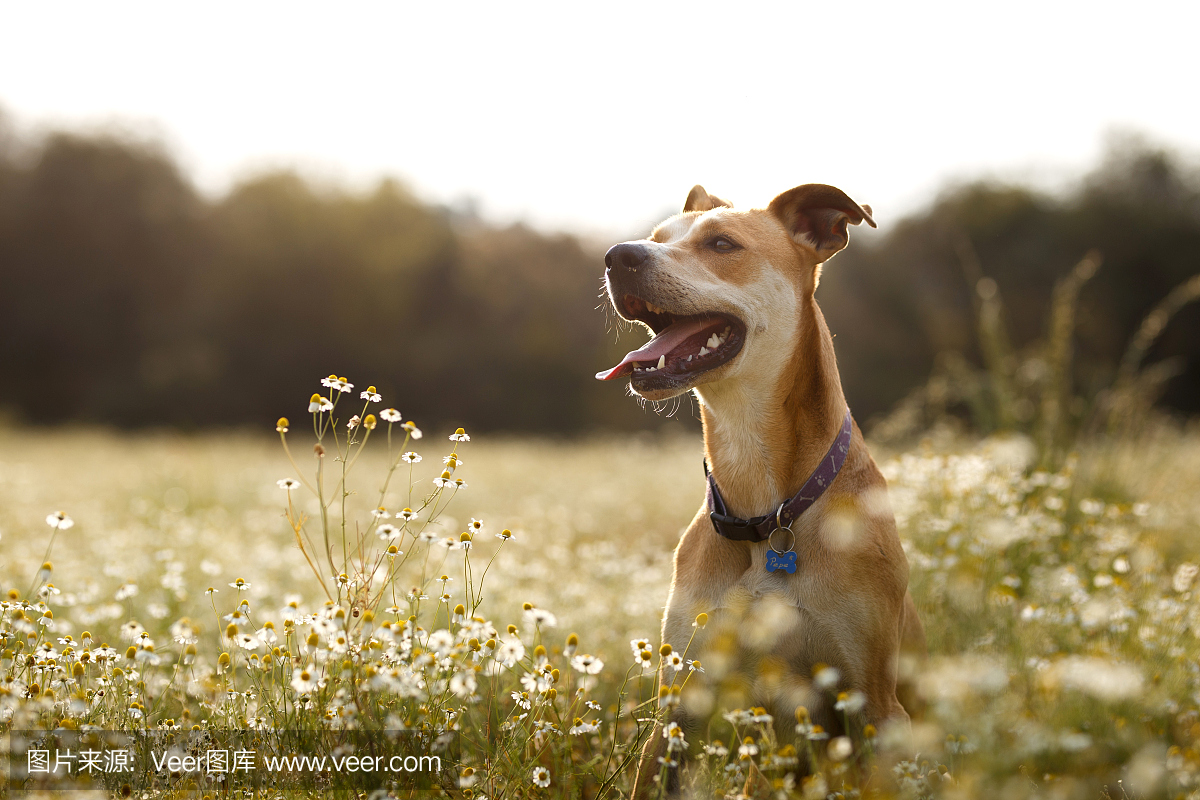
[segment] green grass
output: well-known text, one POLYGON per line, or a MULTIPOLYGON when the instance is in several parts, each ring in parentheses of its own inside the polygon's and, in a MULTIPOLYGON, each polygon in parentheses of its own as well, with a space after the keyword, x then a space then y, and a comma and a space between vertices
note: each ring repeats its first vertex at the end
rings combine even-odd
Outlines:
MULTIPOLYGON (((344 616, 329 615, 363 650, 329 656, 332 637, 310 646, 307 625, 286 637, 283 611, 289 602, 320 613, 326 598, 285 517, 287 495, 275 481, 295 475, 277 440, 245 435, 121 435, 92 430, 0 431, 0 586, 17 594, 4 612, 0 726, 13 730, 87 724, 125 730, 173 724, 228 729, 256 720, 269 726, 460 727, 462 760, 448 772, 447 787, 491 797, 595 795, 629 791, 629 770, 619 768, 656 711, 654 677, 627 679, 633 636, 657 640, 674 543, 704 498, 699 439, 607 437, 573 443, 489 438, 460 444, 462 489, 438 521, 455 538, 473 518, 484 520, 465 571, 463 553, 400 539, 411 558, 392 581, 377 574, 368 589, 337 591, 321 551, 320 504, 303 490, 294 491, 293 520, 307 514, 313 562, 344 616), (443 663, 425 666, 427 682, 419 697, 371 685, 392 642, 379 623, 409 616, 404 594, 419 583, 430 597, 416 614, 423 629, 464 631, 443 663), (528 649, 520 663, 491 676, 487 658, 474 662, 465 624, 449 620, 458 602, 494 625, 498 640, 511 622, 528 649), (243 597, 252 609, 243 633, 273 621, 286 654, 268 670, 257 666, 266 649, 243 650, 222 635, 225 619, 243 597), (61 508, 78 524, 56 534, 51 559, 53 631, 34 623, 41 612, 19 606, 37 580, 51 532, 44 517, 61 508), (534 692, 530 716, 505 727, 519 710, 508 694, 537 667, 533 648, 541 642, 559 675, 552 694, 534 692), (118 658, 70 677, 84 631, 118 649, 118 658), (595 678, 572 669, 562 648, 571 632, 606 665, 595 678), (127 661, 121 627, 133 619, 146 629, 158 658, 127 661), (327 681, 305 709, 290 681, 311 663, 327 681), (461 697, 446 681, 479 663, 477 699, 461 697), (171 637, 184 617, 197 632, 194 661, 171 637), (596 734, 568 734, 577 716, 601 721, 596 734), (533 624, 522 603, 553 613, 557 625, 533 624), (547 767, 552 784, 543 790, 531 780, 536 766, 547 767), (54 645, 54 657, 30 654, 42 640, 54 645), (375 604, 374 634, 358 614, 375 604), (137 679, 113 678, 113 667, 138 671, 137 679), (515 535, 503 545, 492 535, 504 529, 515 535), (251 585, 242 593, 228 585, 239 577, 251 585), (600 701, 601 711, 584 712, 585 699, 600 701), (438 604, 445 573, 450 601, 438 604), (398 616, 382 610, 394 602, 405 607, 398 616), (558 727, 538 732, 537 719, 558 727)), ((796 752, 777 742, 769 724, 744 723, 735 731, 717 714, 709 734, 728 743, 751 735, 761 748, 747 782, 747 760, 717 755, 703 758, 722 791, 769 794, 768 785, 797 796, 1096 797, 1186 797, 1200 768, 1199 610, 1185 564, 1200 563, 1200 435, 1164 426, 1121 448, 1097 446, 1073 456, 1059 474, 1031 472, 1032 446, 1020 439, 973 441, 933 437, 908 452, 875 454, 886 473, 932 655, 919 680, 926 707, 907 742, 884 730, 875 741, 855 741, 850 759, 829 757, 820 738, 799 745, 814 754, 821 775, 793 787, 783 769, 796 752)), ((384 546, 368 529, 388 462, 381 425, 354 466, 346 510, 347 549, 384 546)), ((414 495, 402 463, 383 502, 390 511, 418 505, 454 444, 432 431, 407 447, 425 455, 413 469, 414 495)), ((326 433, 325 490, 337 569, 344 570, 334 445, 326 433)), ((311 435, 298 428, 287 434, 293 455, 312 481, 311 435)))

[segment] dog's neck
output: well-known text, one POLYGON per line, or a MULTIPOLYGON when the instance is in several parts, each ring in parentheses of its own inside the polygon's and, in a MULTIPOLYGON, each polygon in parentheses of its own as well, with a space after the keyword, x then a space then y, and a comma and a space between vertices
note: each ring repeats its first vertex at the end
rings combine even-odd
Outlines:
POLYGON ((844 418, 846 406, 835 359, 832 339, 819 308, 810 294, 802 308, 795 350, 783 367, 774 386, 753 385, 735 378, 699 388, 706 457, 731 514, 746 518, 769 513, 795 494, 818 466, 838 433, 844 418))

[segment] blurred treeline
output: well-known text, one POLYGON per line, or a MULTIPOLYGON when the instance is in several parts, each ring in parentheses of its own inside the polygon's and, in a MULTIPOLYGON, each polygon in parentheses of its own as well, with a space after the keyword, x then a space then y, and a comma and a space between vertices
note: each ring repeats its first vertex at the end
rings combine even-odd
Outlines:
MULTIPOLYGON (((928 387, 963 400, 973 393, 962 384, 983 376, 984 390, 1011 394, 1013 402, 989 404, 1010 408, 1009 419, 964 408, 975 426, 1029 428, 1042 409, 1029 399, 1057 390, 1072 407, 1061 411, 1079 423, 1102 407, 1136 331, 1158 303, 1200 271, 1200 171, 1179 154, 1151 146, 1137 136, 1113 137, 1100 164, 1059 197, 1020 186, 977 182, 949 188, 925 211, 894 223, 880 222, 886 233, 838 255, 825 269, 819 296, 833 330, 842 378, 851 404, 860 415, 884 412, 934 375, 928 387), (1062 365, 1070 374, 1053 374, 1062 365)), ((1131 367, 1158 365, 1162 406, 1192 415, 1200 409, 1200 306, 1191 303, 1171 315, 1156 315, 1165 326, 1131 367)))
POLYGON ((558 432, 657 425, 656 417, 591 378, 615 347, 598 302, 603 253, 565 235, 544 235, 522 226, 496 228, 420 203, 398 183, 386 179, 363 194, 319 187, 285 171, 253 177, 214 202, 199 195, 171 158, 154 146, 112 137, 53 134, 36 143, 0 139, 0 403, 11 417, 30 422, 91 421, 125 426, 266 423, 283 414, 299 421, 324 374, 344 375, 361 388, 373 383, 401 413, 423 425, 464 424, 474 428, 558 432))
MULTIPOLYGON (((420 202, 393 180, 361 193, 321 186, 285 171, 258 175, 215 200, 200 195, 171 156, 156 146, 115 136, 54 133, 30 142, 6 133, 0 123, 0 409, 19 420, 42 423, 72 420, 127 425, 269 424, 281 413, 299 420, 319 378, 332 372, 381 389, 386 402, 423 425, 554 433, 659 427, 662 419, 591 376, 645 341, 642 333, 614 330, 598 299, 604 245, 516 226, 502 227, 420 202)), ((982 273, 1000 284, 1015 348, 1042 334, 1053 284, 1091 247, 1104 252, 1104 267, 1079 298, 1077 381, 1082 391, 1110 379, 1126 341, 1148 309, 1178 282, 1200 269, 1200 179, 1172 154, 1127 144, 1063 198, 1053 198, 1019 187, 977 184, 947 192, 931 209, 903 221, 880 220, 887 235, 858 239, 826 269, 820 296, 833 330, 847 392, 860 420, 884 412, 927 378, 941 352, 957 352, 978 360, 974 287, 982 273)), ((1191 360, 1169 387, 1164 401, 1189 412, 1200 408, 1200 313, 1181 314, 1156 344, 1152 359, 1180 353, 1191 360)), ((694 418, 687 401, 678 417, 694 418)))

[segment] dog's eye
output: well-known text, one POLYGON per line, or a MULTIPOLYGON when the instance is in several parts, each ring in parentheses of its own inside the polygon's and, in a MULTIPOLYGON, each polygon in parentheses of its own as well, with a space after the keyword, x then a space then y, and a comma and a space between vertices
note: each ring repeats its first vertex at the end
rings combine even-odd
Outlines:
POLYGON ((725 236, 717 236, 708 241, 708 246, 715 250, 722 252, 729 252, 737 249, 741 249, 737 243, 725 236))

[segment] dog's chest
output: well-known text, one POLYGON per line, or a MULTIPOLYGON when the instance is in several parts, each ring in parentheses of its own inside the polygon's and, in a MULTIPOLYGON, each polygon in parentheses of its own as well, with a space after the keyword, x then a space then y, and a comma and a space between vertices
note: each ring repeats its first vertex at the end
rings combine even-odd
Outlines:
POLYGON ((810 596, 813 590, 811 576, 805 574, 803 560, 798 562, 796 574, 790 574, 784 571, 768 571, 767 564, 768 547, 764 544, 754 546, 751 551, 751 565, 730 590, 728 600, 731 605, 753 604, 769 597, 798 608, 811 607, 812 600, 810 596))

